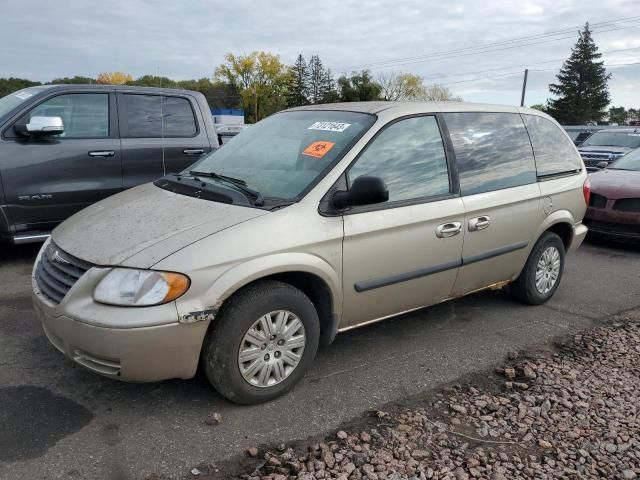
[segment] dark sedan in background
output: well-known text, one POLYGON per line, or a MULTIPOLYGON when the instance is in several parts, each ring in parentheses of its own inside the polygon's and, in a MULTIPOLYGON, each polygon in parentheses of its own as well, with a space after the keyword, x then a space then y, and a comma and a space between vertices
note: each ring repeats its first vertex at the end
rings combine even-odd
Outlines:
POLYGON ((631 239, 640 240, 640 150, 635 150, 611 164, 606 169, 590 174, 591 194, 589 205, 583 222, 588 226, 591 234, 620 239, 631 239))

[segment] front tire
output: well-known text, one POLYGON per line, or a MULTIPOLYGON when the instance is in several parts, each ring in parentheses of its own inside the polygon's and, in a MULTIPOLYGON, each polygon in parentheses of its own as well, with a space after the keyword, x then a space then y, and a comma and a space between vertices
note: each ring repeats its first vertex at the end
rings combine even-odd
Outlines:
POLYGON ((510 285, 509 291, 511 295, 521 302, 530 305, 539 305, 544 303, 552 297, 560 283, 564 268, 565 252, 564 244, 558 235, 552 232, 545 232, 539 239, 535 245, 520 276, 510 285))
POLYGON ((291 389, 304 375, 312 363, 318 348, 320 332, 318 315, 313 304, 304 293, 290 285, 279 281, 262 281, 241 291, 229 299, 214 322, 205 340, 202 357, 203 370, 209 381, 219 393, 231 401, 241 404, 257 404, 276 398, 291 389))

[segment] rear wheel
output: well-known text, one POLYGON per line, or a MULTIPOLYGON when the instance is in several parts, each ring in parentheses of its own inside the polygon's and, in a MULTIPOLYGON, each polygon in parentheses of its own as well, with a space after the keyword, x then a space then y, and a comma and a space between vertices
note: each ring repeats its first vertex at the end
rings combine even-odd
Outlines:
POLYGON ((509 292, 517 299, 523 303, 533 305, 538 305, 544 303, 552 297, 559 285, 564 268, 565 254, 564 244, 559 236, 552 232, 545 232, 536 243, 521 274, 510 286, 509 292))
POLYGON ((230 299, 216 319, 206 338, 202 358, 203 368, 208 379, 218 392, 233 402, 244 404, 254 404, 270 400, 286 392, 301 379, 312 363, 318 348, 319 338, 319 320, 314 306, 305 294, 288 284, 275 281, 263 281, 247 288, 230 299))

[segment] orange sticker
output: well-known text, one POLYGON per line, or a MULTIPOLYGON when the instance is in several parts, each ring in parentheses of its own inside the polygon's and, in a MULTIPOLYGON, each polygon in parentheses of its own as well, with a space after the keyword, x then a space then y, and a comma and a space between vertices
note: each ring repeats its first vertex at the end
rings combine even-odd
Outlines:
POLYGON ((335 144, 334 142, 322 141, 315 141, 308 146, 302 153, 304 155, 310 156, 318 159, 322 158, 325 154, 329 152, 335 144))

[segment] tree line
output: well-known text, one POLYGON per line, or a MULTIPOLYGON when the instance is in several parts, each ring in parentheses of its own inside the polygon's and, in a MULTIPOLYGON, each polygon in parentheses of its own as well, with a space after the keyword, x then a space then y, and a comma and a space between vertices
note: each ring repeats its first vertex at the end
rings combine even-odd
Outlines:
MULTIPOLYGON (((258 50, 246 55, 225 54, 225 62, 216 68, 211 78, 177 81, 164 76, 146 75, 136 78, 125 72, 103 72, 95 78, 82 76, 55 78, 47 84, 110 84, 187 89, 202 92, 211 107, 226 108, 243 108, 247 122, 254 122, 283 109, 298 106, 325 103, 382 100, 412 100, 433 101, 462 100, 444 86, 436 84, 426 85, 420 75, 408 73, 391 73, 381 74, 375 78, 370 71, 364 70, 335 77, 331 70, 325 67, 318 55, 312 55, 307 62, 301 53, 292 66, 284 64, 278 55, 258 50)), ((40 82, 19 78, 0 78, 0 97, 26 87, 41 85, 40 82)))

